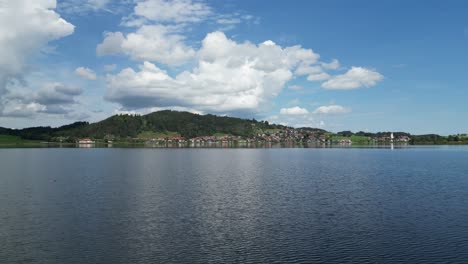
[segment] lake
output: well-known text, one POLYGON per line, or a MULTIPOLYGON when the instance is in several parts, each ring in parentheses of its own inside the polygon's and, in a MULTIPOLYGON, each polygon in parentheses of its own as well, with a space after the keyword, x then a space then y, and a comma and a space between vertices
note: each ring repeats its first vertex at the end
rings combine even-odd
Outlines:
POLYGON ((282 148, 264 149, 139 149, 135 148, 47 149, 0 149, 0 263, 408 263, 466 263, 468 259, 468 147, 418 147, 397 149, 299 149, 282 148))

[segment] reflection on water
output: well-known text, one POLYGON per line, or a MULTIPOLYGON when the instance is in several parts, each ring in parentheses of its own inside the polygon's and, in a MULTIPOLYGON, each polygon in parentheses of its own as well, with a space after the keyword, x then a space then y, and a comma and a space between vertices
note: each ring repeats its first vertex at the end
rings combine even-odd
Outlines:
POLYGON ((466 202, 468 195, 468 148, 463 147, 397 149, 299 149, 150 149, 115 148, 71 149, 0 149, 0 263, 393 263, 464 263, 468 257, 468 209, 466 202))
POLYGON ((91 148, 95 147, 95 144, 81 143, 76 145, 79 147, 77 148, 91 148))
POLYGON ((153 148, 387 148, 391 149, 400 148, 406 148, 411 146, 407 144, 394 144, 388 145, 384 144, 380 145, 376 144, 368 145, 363 145, 344 143, 329 144, 325 143, 308 143, 286 142, 215 142, 184 142, 180 143, 176 142, 156 142, 150 141, 145 143, 142 147, 153 148))
POLYGON ((404 143, 387 145, 371 144, 362 145, 345 143, 336 143, 332 144, 322 143, 309 143, 287 142, 230 142, 226 141, 212 142, 165 142, 150 141, 146 142, 131 142, 95 143, 91 144, 85 143, 78 144, 74 143, 66 143, 44 142, 39 144, 5 145, 0 145, 0 149, 5 148, 114 148, 112 147, 121 148, 371 148, 394 149, 420 147, 422 146, 412 146, 404 143))

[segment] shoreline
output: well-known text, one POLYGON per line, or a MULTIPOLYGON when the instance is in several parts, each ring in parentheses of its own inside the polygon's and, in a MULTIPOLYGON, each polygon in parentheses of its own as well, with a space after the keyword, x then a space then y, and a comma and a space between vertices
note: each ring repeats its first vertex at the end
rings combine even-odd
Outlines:
POLYGON ((22 143, 0 144, 0 149, 21 149, 28 148, 35 149, 58 148, 74 148, 78 149, 101 148, 101 149, 105 148, 109 149, 113 148, 158 149, 268 149, 272 148, 281 149, 309 148, 314 149, 397 149, 404 149, 430 147, 455 147, 468 146, 468 144, 320 144, 312 143, 308 144, 290 143, 271 143, 267 142, 247 143, 240 143, 236 144, 230 143, 213 143, 199 144, 181 143, 157 144, 134 143, 126 142, 109 144, 105 143, 82 144, 70 143, 42 142, 36 143, 22 143))

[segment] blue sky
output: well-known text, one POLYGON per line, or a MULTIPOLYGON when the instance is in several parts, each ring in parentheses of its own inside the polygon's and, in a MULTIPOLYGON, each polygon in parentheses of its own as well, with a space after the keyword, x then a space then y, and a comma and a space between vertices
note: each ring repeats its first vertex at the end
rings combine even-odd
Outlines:
POLYGON ((97 0, 22 0, 13 2, 0 0, 0 94, 0 126, 17 128, 38 125, 58 126, 80 120, 98 121, 117 113, 146 113, 162 109, 170 109, 262 119, 293 126, 319 127, 332 131, 406 131, 417 134, 430 133, 451 134, 468 132, 468 64, 468 3, 464 1, 261 1, 129 0, 119 1, 97 0))

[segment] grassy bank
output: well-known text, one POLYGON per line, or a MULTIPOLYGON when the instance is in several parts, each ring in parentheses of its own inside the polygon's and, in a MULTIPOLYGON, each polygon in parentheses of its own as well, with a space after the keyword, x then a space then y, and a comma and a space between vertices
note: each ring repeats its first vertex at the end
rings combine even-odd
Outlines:
POLYGON ((13 146, 32 145, 37 145, 41 144, 41 141, 33 140, 25 140, 17 136, 7 135, 0 135, 0 146, 13 146))

